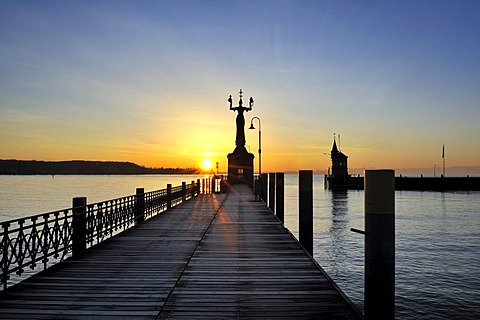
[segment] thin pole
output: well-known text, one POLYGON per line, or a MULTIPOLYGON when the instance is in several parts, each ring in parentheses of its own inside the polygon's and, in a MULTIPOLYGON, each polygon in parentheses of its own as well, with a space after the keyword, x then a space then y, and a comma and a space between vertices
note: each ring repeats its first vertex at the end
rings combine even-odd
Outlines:
POLYGON ((255 116, 251 120, 251 125, 250 129, 255 129, 253 126, 253 120, 256 119, 258 120, 259 126, 259 140, 258 145, 259 145, 258 149, 259 157, 259 175, 260 177, 262 173, 261 170, 261 122, 260 118, 255 116))
POLYGON ((258 151, 259 155, 259 174, 261 177, 261 130, 260 119, 259 121, 259 147, 258 151))
POLYGON ((443 177, 445 177, 445 146, 443 144, 442 148, 442 152, 443 164, 443 177))

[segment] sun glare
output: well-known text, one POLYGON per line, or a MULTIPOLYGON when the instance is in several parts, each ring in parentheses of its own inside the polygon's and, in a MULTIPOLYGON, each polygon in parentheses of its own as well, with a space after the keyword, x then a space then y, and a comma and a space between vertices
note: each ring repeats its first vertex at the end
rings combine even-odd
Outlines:
POLYGON ((208 171, 212 169, 212 161, 208 159, 204 159, 206 160, 203 160, 202 164, 202 168, 204 171, 208 171))

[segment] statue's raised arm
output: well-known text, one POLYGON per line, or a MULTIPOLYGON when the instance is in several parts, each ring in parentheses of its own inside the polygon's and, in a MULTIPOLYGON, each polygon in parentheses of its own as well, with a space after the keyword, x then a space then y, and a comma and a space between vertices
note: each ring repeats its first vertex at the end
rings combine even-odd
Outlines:
POLYGON ((254 102, 253 97, 250 97, 249 102, 249 110, 253 110, 252 109, 254 102))
POLYGON ((230 106, 230 110, 234 110, 234 108, 232 108, 232 102, 233 104, 232 95, 229 95, 229 97, 227 101, 229 102, 230 106))

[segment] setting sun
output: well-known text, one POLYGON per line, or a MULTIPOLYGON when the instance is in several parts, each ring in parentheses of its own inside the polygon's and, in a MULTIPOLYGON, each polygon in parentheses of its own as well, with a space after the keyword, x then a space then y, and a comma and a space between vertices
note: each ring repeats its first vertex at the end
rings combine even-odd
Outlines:
POLYGON ((202 168, 204 171, 208 171, 212 169, 212 161, 208 159, 204 159, 206 160, 203 160, 202 164, 202 168))

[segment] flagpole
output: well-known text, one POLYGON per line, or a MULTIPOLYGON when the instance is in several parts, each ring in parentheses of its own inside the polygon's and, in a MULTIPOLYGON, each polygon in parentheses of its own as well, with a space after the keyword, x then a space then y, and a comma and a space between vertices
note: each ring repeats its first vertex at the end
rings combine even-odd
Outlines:
POLYGON ((443 143, 442 150, 443 166, 443 177, 445 177, 445 147, 443 143))

